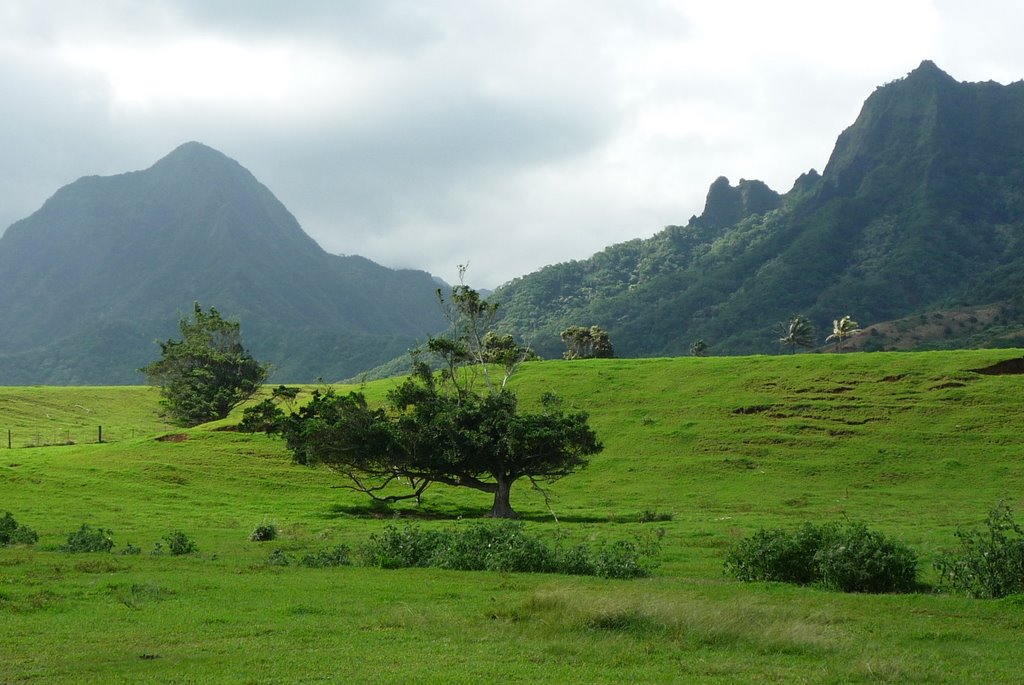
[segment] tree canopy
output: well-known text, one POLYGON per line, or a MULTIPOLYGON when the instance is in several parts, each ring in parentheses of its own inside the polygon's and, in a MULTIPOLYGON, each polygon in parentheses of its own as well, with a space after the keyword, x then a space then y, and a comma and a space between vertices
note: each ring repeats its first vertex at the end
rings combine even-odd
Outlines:
POLYGON ((852 319, 850 315, 846 315, 839 319, 833 320, 833 332, 826 338, 826 342, 835 341, 837 352, 841 351, 843 341, 848 338, 860 332, 859 324, 852 319))
POLYGON ((488 335, 498 308, 465 285, 454 287, 448 300, 437 293, 452 325, 446 335, 430 338, 424 351, 414 354, 413 370, 403 383, 388 393, 384 406, 371 406, 362 392, 338 394, 331 389, 315 392, 310 402, 286 416, 269 400, 247 411, 242 430, 266 428, 268 414, 278 413, 270 431, 282 435, 298 464, 325 465, 346 476, 350 488, 386 502, 419 497, 434 483, 474 489, 493 494, 491 517, 514 518, 510 495, 513 484, 524 477, 544 493, 540 483, 554 481, 587 466, 587 457, 603 449, 584 412, 566 409, 557 396, 547 393, 536 408, 524 412, 507 382, 518 365, 532 354, 527 348, 488 335), (439 369, 435 372, 423 357, 430 357, 439 369))
POLYGON ((614 356, 614 348, 610 340, 609 334, 598 326, 594 325, 588 328, 580 326, 572 326, 562 331, 561 339, 567 345, 563 357, 568 360, 592 358, 610 358, 614 356))
POLYGON ((811 348, 815 345, 815 330, 813 325, 809 319, 802 315, 796 315, 780 325, 781 331, 781 335, 779 339, 780 344, 790 347, 791 352, 795 352, 796 347, 811 348))
POLYGON ((184 425, 193 425, 226 417, 233 408, 250 397, 258 390, 269 374, 269 366, 258 363, 241 345, 240 323, 224 320, 213 306, 205 313, 198 302, 194 305, 194 317, 180 320, 179 327, 182 339, 160 342, 162 357, 139 370, 146 374, 149 383, 160 386, 161 404, 175 421, 184 425))

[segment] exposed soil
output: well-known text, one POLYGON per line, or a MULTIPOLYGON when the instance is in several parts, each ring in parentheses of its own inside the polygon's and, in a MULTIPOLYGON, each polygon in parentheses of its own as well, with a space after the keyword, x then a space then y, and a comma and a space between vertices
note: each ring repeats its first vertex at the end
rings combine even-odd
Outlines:
POLYGON ((182 442, 188 440, 189 436, 187 434, 179 433, 177 434, 169 434, 157 437, 156 440, 162 442, 182 442))
POLYGON ((988 375, 1019 375, 1024 374, 1024 357, 1018 358, 1005 360, 984 368, 971 370, 976 373, 988 375))

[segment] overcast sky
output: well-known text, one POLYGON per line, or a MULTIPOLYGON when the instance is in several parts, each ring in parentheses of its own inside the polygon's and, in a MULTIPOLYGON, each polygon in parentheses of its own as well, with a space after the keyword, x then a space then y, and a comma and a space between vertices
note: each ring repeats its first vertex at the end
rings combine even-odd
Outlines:
POLYGON ((761 179, 782 193, 808 168, 823 169, 838 134, 853 122, 863 101, 878 85, 904 76, 927 58, 958 80, 1012 82, 1024 79, 1024 2, 985 0, 732 1, 722 0, 101 0, 0 0, 0 230, 35 211, 57 188, 87 174, 109 175, 148 167, 182 142, 198 139, 237 160, 267 185, 327 251, 368 257, 386 266, 421 268, 454 282, 457 264, 470 262, 469 283, 488 288, 555 262, 585 258, 611 244, 652 234, 701 212, 707 188, 716 177, 761 179))

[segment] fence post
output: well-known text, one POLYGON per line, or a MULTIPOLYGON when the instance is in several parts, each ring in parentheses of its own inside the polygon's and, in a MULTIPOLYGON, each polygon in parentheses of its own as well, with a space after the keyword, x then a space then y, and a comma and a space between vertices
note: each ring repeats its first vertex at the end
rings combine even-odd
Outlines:
POLYGON ((98 441, 99 443, 103 443, 103 432, 102 425, 101 425, 99 426, 98 427, 98 441))
POLYGON ((11 449, 12 445, 12 440, 11 429, 8 429, 7 433, 8 441, 8 449, 11 449))

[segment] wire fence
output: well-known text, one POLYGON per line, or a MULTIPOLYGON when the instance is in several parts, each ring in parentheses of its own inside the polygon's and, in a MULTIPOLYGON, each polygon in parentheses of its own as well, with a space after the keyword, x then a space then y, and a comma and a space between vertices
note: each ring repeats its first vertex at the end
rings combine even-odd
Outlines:
POLYGON ((110 443, 123 441, 146 435, 148 431, 131 426, 108 426, 104 425, 86 426, 57 426, 48 427, 28 427, 0 429, 0 449, 8 449, 110 443))

